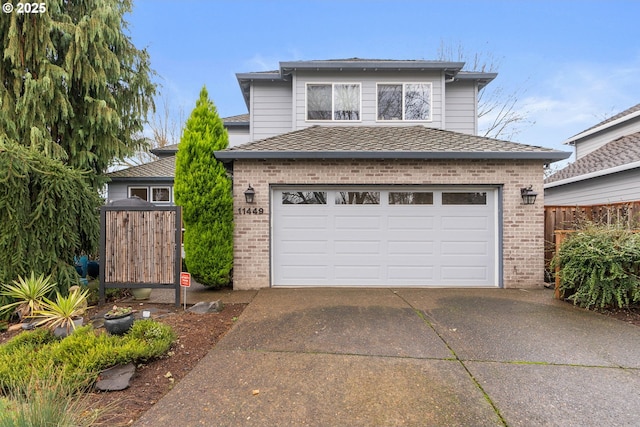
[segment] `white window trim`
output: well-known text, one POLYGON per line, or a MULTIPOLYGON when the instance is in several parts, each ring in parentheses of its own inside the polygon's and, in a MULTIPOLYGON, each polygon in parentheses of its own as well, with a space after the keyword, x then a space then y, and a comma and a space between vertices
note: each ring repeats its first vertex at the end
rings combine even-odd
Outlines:
POLYGON ((128 186, 127 189, 128 198, 129 198, 133 197, 132 190, 141 190, 143 189, 147 191, 147 198, 149 195, 149 187, 147 186, 128 186))
POLYGON ((327 122, 338 123, 347 123, 362 122, 362 82, 307 82, 305 85, 305 113, 304 117, 306 122, 329 123, 327 122), (336 120, 333 118, 335 113, 335 104, 334 91, 336 85, 357 85, 359 88, 359 120, 336 120), (331 120, 308 119, 308 85, 327 85, 331 86, 331 120))
POLYGON ((149 189, 149 194, 151 199, 150 202, 156 204, 168 204, 172 203, 173 199, 172 188, 171 186, 150 186, 149 189), (154 201, 153 198, 153 191, 156 189, 164 189, 168 190, 169 196, 169 200, 167 201, 154 201))
POLYGON ((397 123, 401 122, 414 123, 418 123, 433 122, 433 82, 416 82, 412 81, 410 82, 380 82, 376 83, 375 101, 375 114, 376 122, 389 123, 397 123), (405 120, 405 85, 420 84, 429 86, 430 98, 431 105, 429 111, 429 117, 424 120, 405 120), (378 85, 400 85, 402 88, 402 120, 386 120, 378 118, 378 85))

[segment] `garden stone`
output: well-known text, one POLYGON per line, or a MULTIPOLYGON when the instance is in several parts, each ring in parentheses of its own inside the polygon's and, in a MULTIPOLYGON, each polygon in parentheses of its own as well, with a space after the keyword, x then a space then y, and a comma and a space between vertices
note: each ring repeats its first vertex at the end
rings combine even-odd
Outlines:
POLYGON ((135 372, 135 366, 132 362, 128 364, 116 366, 105 370, 101 372, 98 380, 95 385, 96 388, 101 391, 116 391, 123 390, 129 387, 130 381, 135 372))
POLYGON ((210 302, 199 302, 194 305, 187 310, 197 314, 216 313, 221 312, 223 308, 223 304, 221 300, 217 300, 210 302))

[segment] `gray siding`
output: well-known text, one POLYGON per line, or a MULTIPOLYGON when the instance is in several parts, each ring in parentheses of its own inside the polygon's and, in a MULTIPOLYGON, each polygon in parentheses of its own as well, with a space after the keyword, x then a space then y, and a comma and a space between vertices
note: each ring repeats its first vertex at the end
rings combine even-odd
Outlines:
POLYGON ((476 88, 476 83, 471 81, 459 81, 446 84, 445 103, 445 128, 446 130, 475 135, 477 134, 476 88))
POLYGON ((255 81, 252 86, 251 101, 251 140, 258 140, 292 131, 292 91, 290 82, 261 82, 255 81))
POLYGON ((605 204, 640 200, 640 187, 637 182, 640 182, 640 168, 595 178, 555 187, 551 187, 544 190, 544 195, 545 205, 571 206, 584 205, 605 204))
POLYGON ((438 72, 406 72, 361 71, 357 72, 299 72, 294 79, 294 88, 295 130, 302 129, 315 125, 363 126, 378 125, 386 125, 399 126, 403 125, 412 126, 419 124, 435 128, 443 129, 443 101, 442 74, 438 72), (432 82, 432 121, 426 122, 385 122, 376 120, 377 96, 376 84, 381 83, 414 83, 416 82, 432 82), (306 83, 361 83, 361 120, 352 122, 334 121, 306 121, 306 87, 306 83))
POLYGON ((607 130, 587 137, 576 144, 576 159, 578 159, 601 147, 609 142, 619 138, 633 133, 640 132, 640 120, 636 120, 606 129, 607 130))
POLYGON ((251 141, 251 137, 248 129, 244 129, 240 130, 236 129, 228 129, 229 145, 230 147, 234 147, 251 141))

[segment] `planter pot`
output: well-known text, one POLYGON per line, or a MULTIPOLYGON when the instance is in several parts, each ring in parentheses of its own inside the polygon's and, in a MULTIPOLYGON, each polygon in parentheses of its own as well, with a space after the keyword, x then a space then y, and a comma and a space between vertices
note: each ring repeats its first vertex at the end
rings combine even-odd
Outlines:
MULTIPOLYGON (((67 333, 67 328, 63 327, 56 327, 54 330, 54 336, 61 338, 63 338, 67 336, 74 331, 74 328, 71 328, 67 333)), ((83 324, 83 318, 77 318, 79 319, 74 319, 73 322, 75 326, 75 328, 80 328, 83 324)))
POLYGON ((152 289, 153 288, 132 288, 131 291, 135 300, 144 300, 149 299, 152 289))
POLYGON ((132 326, 134 321, 133 313, 128 313, 119 316, 111 317, 104 316, 104 326, 108 333, 115 335, 122 335, 126 333, 132 326))

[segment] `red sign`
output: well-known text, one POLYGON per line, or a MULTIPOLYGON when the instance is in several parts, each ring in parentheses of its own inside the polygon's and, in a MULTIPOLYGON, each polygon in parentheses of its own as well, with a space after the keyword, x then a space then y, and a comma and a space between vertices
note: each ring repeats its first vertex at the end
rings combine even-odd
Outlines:
POLYGON ((183 287, 190 287, 191 279, 190 273, 186 272, 181 272, 180 275, 180 286, 183 287))

